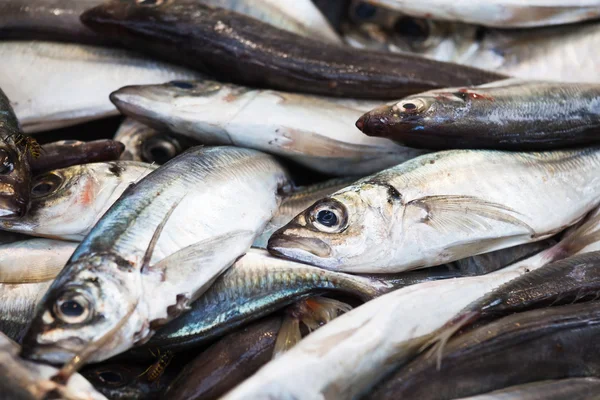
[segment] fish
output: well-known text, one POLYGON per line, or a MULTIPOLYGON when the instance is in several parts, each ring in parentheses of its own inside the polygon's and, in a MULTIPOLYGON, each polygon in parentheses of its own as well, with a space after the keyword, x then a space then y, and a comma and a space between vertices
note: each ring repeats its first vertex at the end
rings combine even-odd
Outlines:
POLYGON ((368 2, 416 17, 440 20, 457 21, 499 28, 527 28, 575 23, 600 17, 600 0, 582 0, 566 2, 558 0, 494 0, 488 1, 484 4, 475 4, 467 0, 456 1, 442 0, 431 0, 419 2, 404 0, 368 0, 368 2))
POLYGON ((120 126, 114 137, 115 141, 125 144, 125 150, 121 155, 120 160, 128 160, 139 161, 161 165, 193 146, 199 145, 200 143, 191 139, 165 131, 154 129, 135 120, 127 117, 120 126))
POLYGON ((51 284, 52 280, 42 281, 43 282, 14 284, 6 283, 0 283, 0 331, 11 339, 20 344, 33 318, 36 307, 51 284))
POLYGON ((255 149, 288 158, 314 170, 331 175, 366 175, 397 164, 426 152, 400 146, 387 139, 368 137, 353 129, 352 124, 364 111, 372 108, 373 102, 343 100, 266 90, 254 89, 207 80, 199 81, 176 81, 159 85, 127 86, 111 94, 110 99, 121 112, 157 129, 171 131, 207 144, 232 145, 255 149), (264 118, 263 111, 269 109, 269 118, 264 118))
POLYGON ((290 184, 286 169, 271 156, 253 150, 229 147, 195 147, 168 162, 126 190, 102 217, 81 243, 46 294, 23 341, 23 352, 28 358, 63 364, 83 351, 90 362, 101 361, 148 341, 157 329, 186 311, 191 303, 201 296, 217 277, 249 249, 253 240, 272 216, 280 202, 280 193, 285 193, 290 184))
POLYGON ((461 400, 560 400, 567 398, 574 400, 584 400, 592 398, 600 394, 600 379, 594 378, 565 378, 567 379, 549 380, 545 380, 536 382, 513 386, 484 394, 458 399, 461 400))
POLYGON ((211 6, 224 8, 256 19, 276 27, 308 38, 312 37, 321 39, 331 43, 341 44, 341 40, 339 36, 327 20, 311 0, 261 0, 257 1, 245 0, 202 0, 201 3, 211 6))
POLYGON ((99 162, 117 161, 124 150, 124 145, 118 141, 103 139, 87 142, 72 140, 63 140, 42 145, 40 151, 40 156, 30 160, 31 171, 34 176, 57 169, 61 169, 75 165, 99 162))
POLYGON ((212 285, 196 302, 191 305, 191 310, 157 332, 149 342, 147 346, 178 350, 196 346, 273 312, 305 298, 322 293, 340 293, 367 301, 393 289, 393 285, 375 278, 367 278, 333 272, 272 257, 265 250, 251 249, 224 273, 212 285))
POLYGON ((130 161, 114 161, 114 162, 77 165, 39 175, 33 179, 31 193, 31 205, 28 214, 18 220, 10 221, 0 221, 0 229, 55 239, 75 241, 81 241, 89 232, 100 218, 131 184, 137 182, 158 167, 149 164, 130 161))
POLYGON ((600 370, 597 345, 594 340, 600 329, 600 302, 584 303, 529 311, 508 316, 460 336, 449 343, 439 371, 434 357, 421 356, 397 372, 365 398, 370 399, 393 399, 404 398, 435 399, 452 399, 480 394, 510 386, 550 379, 560 379, 574 377, 595 377, 600 370))
POLYGON ((284 31, 237 13, 184 0, 148 4, 131 1, 111 1, 85 12, 81 17, 83 23, 95 31, 126 46, 166 60, 193 68, 222 81, 261 88, 352 98, 392 99, 434 88, 481 84, 507 77, 497 73, 425 59, 415 55, 362 51, 303 37, 284 31))
POLYGON ((111 92, 125 85, 159 83, 175 79, 194 79, 199 75, 184 68, 152 60, 126 50, 87 45, 38 41, 2 41, 0 45, 0 57, 3 61, 0 67, 0 85, 10 100, 24 132, 34 133, 68 126, 119 114, 108 98, 111 92))
POLYGON ((4 0, 0 5, 0 38, 4 39, 35 40, 49 40, 75 42, 90 44, 109 44, 111 43, 87 28, 80 22, 79 17, 85 10, 102 3, 102 0, 4 0))
POLYGON ((50 379, 59 371, 54 367, 25 360, 19 358, 19 346, 4 335, 0 333, 0 391, 4 399, 19 400, 40 400, 48 398, 58 398, 68 400, 107 400, 104 396, 96 391, 91 384, 78 374, 73 375, 65 385, 57 383, 50 379))
POLYGON ((600 149, 595 147, 580 149, 529 153, 482 150, 452 150, 424 155, 363 179, 318 201, 272 235, 267 246, 272 254, 338 271, 372 273, 398 272, 438 265, 474 255, 550 237, 575 224, 597 205, 600 192, 600 149))
POLYGON ((22 217, 26 212, 29 206, 30 196, 29 196, 31 176, 31 171, 29 163, 29 156, 25 143, 27 137, 22 132, 19 121, 16 116, 9 100, 0 88, 0 220, 13 220, 22 217))
POLYGON ((431 91, 403 98, 392 105, 382 105, 366 113, 356 121, 356 126, 366 135, 391 139, 403 145, 416 148, 441 149, 465 148, 527 151, 559 149, 596 144, 600 137, 600 85, 583 83, 579 84, 510 79, 474 87, 458 87, 431 91))

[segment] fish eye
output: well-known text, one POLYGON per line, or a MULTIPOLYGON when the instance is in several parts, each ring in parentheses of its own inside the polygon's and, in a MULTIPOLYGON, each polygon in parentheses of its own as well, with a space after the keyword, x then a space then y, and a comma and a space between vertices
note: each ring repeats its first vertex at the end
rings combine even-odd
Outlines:
POLYGON ((49 173, 35 178, 32 184, 31 194, 33 198, 38 198, 43 197, 55 192, 61 185, 63 181, 63 177, 53 173, 49 173))
POLYGON ((162 3, 163 5, 164 0, 136 0, 136 2, 138 5, 149 6, 160 6, 162 3))
POLYGON ((167 137, 153 137, 142 144, 142 160, 150 163, 155 162, 159 164, 163 164, 178 155, 181 150, 178 145, 174 140, 171 140, 167 137))
POLYGON ((170 84, 178 88, 185 89, 190 89, 194 88, 194 85, 192 83, 184 81, 171 81, 170 84))
POLYGON ((334 212, 330 210, 320 210, 317 214, 316 219, 319 223, 325 226, 330 227, 334 226, 338 223, 338 219, 334 212))
POLYGON ((54 315, 63 322, 69 324, 83 323, 90 317, 90 302, 82 293, 70 291, 69 292, 63 293, 56 301, 54 305, 54 315))
POLYGON ((108 370, 104 370, 106 371, 99 371, 97 374, 99 380, 104 383, 108 385, 115 386, 120 385, 123 383, 124 379, 123 375, 120 373, 116 371, 108 370))
POLYGON ((357 6, 354 11, 356 17, 363 20, 369 19, 373 17, 374 17, 377 12, 377 8, 374 6, 370 4, 364 2, 360 2, 357 6))
POLYGON ((347 212, 345 206, 336 201, 326 200, 326 201, 315 204, 311 210, 309 218, 315 228, 323 232, 330 233, 339 232, 345 229, 347 220, 347 212))
POLYGON ((5 175, 11 173, 14 169, 14 162, 12 158, 9 153, 5 150, 4 149, 0 149, 0 173, 1 175, 5 175))
POLYGON ((400 102, 396 104, 396 108, 403 112, 410 113, 419 113, 424 111, 428 108, 428 104, 425 100, 418 98, 406 100, 400 102))
POLYGON ((406 38, 410 41, 416 43, 414 44, 419 44, 427 40, 430 35, 430 27, 428 22, 424 19, 420 19, 408 17, 404 17, 397 20, 394 26, 394 31, 406 38))

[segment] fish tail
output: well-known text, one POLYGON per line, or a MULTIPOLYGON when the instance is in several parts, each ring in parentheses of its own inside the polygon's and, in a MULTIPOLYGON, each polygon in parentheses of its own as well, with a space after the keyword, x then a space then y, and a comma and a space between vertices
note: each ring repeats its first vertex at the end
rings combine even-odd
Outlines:
POLYGON ((589 217, 589 219, 574 230, 570 232, 557 244, 553 248, 549 249, 553 254, 554 258, 552 261, 557 261, 576 254, 589 245, 594 243, 600 241, 600 213, 596 210, 589 217))
POLYGON ((302 339, 299 324, 299 320, 293 316, 286 313, 276 339, 275 345, 272 358, 275 359, 291 348, 302 339))

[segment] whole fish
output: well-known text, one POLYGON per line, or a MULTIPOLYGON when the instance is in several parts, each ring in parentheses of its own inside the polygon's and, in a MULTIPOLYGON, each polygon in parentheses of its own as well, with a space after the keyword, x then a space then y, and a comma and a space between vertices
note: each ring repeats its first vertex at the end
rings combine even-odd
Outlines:
POLYGON ((417 17, 441 20, 457 21, 502 28, 527 28, 541 26, 568 24, 600 17, 600 0, 577 0, 566 2, 559 0, 489 0, 482 4, 476 3, 469 0, 429 0, 418 2, 406 0, 367 0, 370 3, 376 4, 417 17))
POLYGON ((121 156, 121 160, 127 160, 140 161, 162 165, 169 160, 180 154, 189 148, 200 143, 183 136, 177 136, 168 132, 156 130, 135 120, 130 118, 126 118, 115 135, 114 140, 125 144, 125 150, 121 156))
POLYGON ((253 240, 272 216, 280 202, 279 195, 290 185, 286 171, 273 157, 253 150, 228 147, 195 147, 170 161, 128 189, 102 217, 82 242, 43 299, 24 341, 24 352, 31 358, 59 363, 65 362, 81 352, 88 354, 89 361, 101 361, 148 340, 156 329, 178 316, 209 287, 212 282, 240 256, 248 250, 253 240))
POLYGON ((27 143, 27 138, 22 132, 19 124, 9 100, 0 88, 0 219, 7 220, 22 217, 26 212, 29 205, 29 196, 31 176, 27 143))
POLYGON ((458 148, 483 148, 507 150, 546 150, 593 144, 600 141, 600 85, 529 81, 510 79, 489 84, 467 88, 450 88, 426 92, 404 98, 393 105, 383 105, 361 116, 355 125, 367 135, 388 138, 407 146, 418 148, 447 149, 458 148))
POLYGON ((333 43, 341 44, 341 39, 331 26, 328 21, 315 6, 311 0, 199 0, 198 2, 208 5, 228 9, 243 14, 274 26, 281 29, 303 36, 317 38, 333 43))
POLYGON ((0 331, 13 340, 21 342, 34 315, 35 308, 51 284, 51 280, 35 283, 10 284, 0 283, 0 331))
POLYGON ((289 158, 305 166, 327 174, 342 175, 368 174, 397 164, 425 152, 406 148, 385 139, 368 137, 353 129, 352 125, 365 109, 372 109, 373 102, 359 102, 248 88, 206 80, 192 82, 176 81, 161 85, 133 86, 125 87, 111 94, 111 99, 121 112, 160 130, 169 130, 207 144, 225 144, 256 149, 289 158), (263 111, 269 109, 269 118, 264 118, 263 111))
POLYGON ((81 18, 88 27, 127 46, 170 61, 195 68, 220 80, 251 86, 342 97, 383 99, 400 97, 409 94, 439 87, 480 84, 505 78, 501 75, 468 67, 442 63, 412 55, 361 51, 298 36, 237 13, 184 0, 167 1, 162 4, 120 0, 103 4, 84 13, 81 18))
POLYGON ((55 40, 96 44, 103 44, 108 42, 87 28, 80 22, 79 17, 85 10, 102 3, 102 0, 5 0, 0 3, 0 38, 47 40, 55 40))
POLYGON ((272 257, 266 251, 251 249, 222 275, 213 284, 192 306, 191 310, 156 333, 149 343, 150 346, 179 349, 194 346, 233 330, 239 326, 255 320, 302 299, 320 293, 340 293, 359 298, 365 301, 394 289, 392 285, 376 278, 367 278, 329 271, 272 257))
POLYGON ((41 146, 39 156, 30 160, 31 169, 33 174, 36 175, 56 169, 65 168, 74 165, 118 160, 124 149, 124 145, 116 141, 105 139, 87 142, 72 140, 64 140, 46 144, 41 146))
POLYGON ((50 380, 59 371, 54 367, 25 360, 19 358, 19 346, 4 335, 0 333, 0 391, 3 399, 18 400, 41 400, 49 398, 58 398, 66 400, 106 400, 106 398, 95 390, 91 384, 78 374, 73 375, 65 386, 50 380))
POLYGON ((10 99, 16 114, 25 132, 36 132, 68 126, 112 115, 117 115, 117 111, 108 99, 109 93, 128 84, 144 84, 157 83, 175 79, 193 79, 199 75, 184 68, 154 61, 124 50, 65 43, 17 41, 5 41, 0 43, 0 57, 3 61, 0 65, 0 85, 10 99))
POLYGON ((130 161, 115 161, 115 162, 78 165, 49 172, 38 176, 33 179, 31 196, 32 200, 29 212, 23 218, 13 221, 0 221, 0 228, 7 230, 45 237, 79 241, 88 233, 99 219, 130 185, 138 181, 157 168, 149 164, 130 161))
POLYGON ((600 371, 599 346, 594 339, 600 331, 600 302, 585 303, 514 314, 465 334, 448 343, 440 369, 436 365, 436 359, 426 354, 414 360, 389 378, 366 398, 379 400, 404 398, 417 399, 452 399, 480 394, 514 385, 529 383, 545 379, 560 379, 574 377, 595 377, 600 371))
POLYGON ((488 393, 460 399, 458 400, 562 400, 567 398, 571 400, 587 400, 595 398, 600 394, 600 379, 594 378, 567 378, 569 379, 548 380, 513 386, 488 393))
POLYGON ((326 268, 347 272, 384 273, 428 267, 486 252, 547 238, 578 222, 597 205, 600 192, 600 148, 589 148, 580 150, 526 153, 474 150, 455 150, 424 155, 361 180, 317 202, 271 236, 268 247, 271 253, 326 268))

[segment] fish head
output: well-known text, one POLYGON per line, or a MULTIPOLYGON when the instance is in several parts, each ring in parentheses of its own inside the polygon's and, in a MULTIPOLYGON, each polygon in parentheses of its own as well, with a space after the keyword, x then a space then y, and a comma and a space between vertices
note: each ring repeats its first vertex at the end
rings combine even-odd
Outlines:
POLYGON ((30 188, 31 174, 27 152, 18 152, 14 148, 1 142, 0 147, 0 219, 5 220, 14 220, 23 217, 28 210, 30 198, 30 188))
POLYGON ((141 295, 140 274, 135 271, 129 262, 115 255, 95 254, 67 264, 54 282, 38 306, 31 324, 23 340, 22 355, 27 358, 57 364, 68 362, 73 356, 89 353, 88 361, 101 361, 125 350, 133 345, 137 332, 145 333, 143 307, 137 307, 137 301, 141 295))
POLYGON ((390 201, 390 189, 382 185, 366 183, 357 183, 315 203, 273 234, 269 240, 267 248, 274 255, 318 266, 327 269, 348 271, 352 265, 362 266, 376 262, 390 255, 391 251, 381 251, 389 234, 382 219, 390 219, 402 203, 395 191, 390 201))

